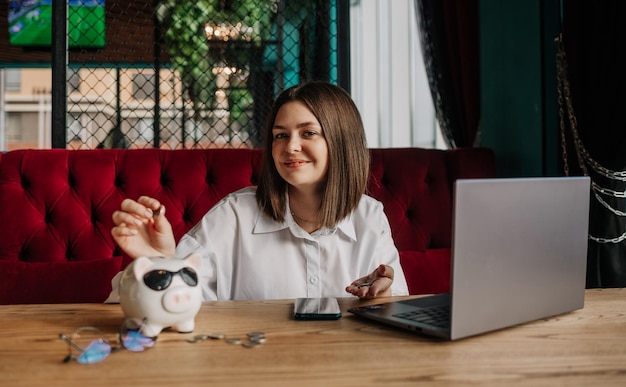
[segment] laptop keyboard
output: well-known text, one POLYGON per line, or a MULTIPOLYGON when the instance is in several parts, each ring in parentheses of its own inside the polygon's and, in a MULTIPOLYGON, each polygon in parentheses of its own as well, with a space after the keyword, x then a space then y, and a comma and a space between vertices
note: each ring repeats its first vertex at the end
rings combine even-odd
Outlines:
POLYGON ((419 309, 412 311, 403 313, 395 314, 394 317, 401 318, 442 328, 449 328, 449 320, 450 312, 449 305, 438 305, 419 309))

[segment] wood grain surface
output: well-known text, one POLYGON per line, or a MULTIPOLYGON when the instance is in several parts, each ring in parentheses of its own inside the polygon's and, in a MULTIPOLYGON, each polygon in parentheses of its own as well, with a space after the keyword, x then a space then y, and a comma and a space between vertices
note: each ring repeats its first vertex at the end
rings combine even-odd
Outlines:
POLYGON ((454 342, 440 341, 362 320, 347 312, 348 308, 359 303, 356 299, 340 299, 344 317, 334 321, 299 321, 292 318, 294 300, 206 302, 198 314, 194 332, 187 334, 165 331, 160 334, 155 347, 144 352, 117 351, 100 363, 89 365, 62 362, 68 351, 68 345, 58 338, 59 333, 71 334, 79 326, 99 327, 109 339, 115 340, 123 315, 118 304, 0 305, 0 384, 7 386, 59 385, 68 386, 106 385, 113 386, 171 385, 176 386, 222 385, 227 386, 366 386, 466 385, 495 386, 556 386, 626 385, 626 289, 587 290, 584 308, 574 312, 454 342), (264 331, 267 342, 254 348, 247 348, 220 340, 206 340, 190 344, 186 339, 200 333, 222 333, 231 338, 245 339, 247 332, 264 331))

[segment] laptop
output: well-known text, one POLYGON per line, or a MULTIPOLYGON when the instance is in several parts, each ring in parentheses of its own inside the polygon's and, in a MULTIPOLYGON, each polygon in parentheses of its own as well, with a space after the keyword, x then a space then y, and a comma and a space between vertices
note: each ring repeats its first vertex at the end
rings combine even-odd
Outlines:
POLYGON ((464 179, 456 181, 454 188, 454 207, 451 258, 451 281, 450 292, 408 300, 353 308, 348 311, 358 316, 412 331, 448 340, 455 340, 489 332, 583 308, 585 292, 590 188, 590 178, 582 177, 483 179, 464 179))

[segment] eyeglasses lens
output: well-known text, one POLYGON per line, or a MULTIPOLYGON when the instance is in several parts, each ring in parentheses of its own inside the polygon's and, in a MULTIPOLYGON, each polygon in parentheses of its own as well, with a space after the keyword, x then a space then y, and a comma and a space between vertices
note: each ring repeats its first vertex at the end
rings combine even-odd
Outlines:
POLYGON ((105 359, 111 352, 111 346, 107 343, 100 339, 99 341, 94 341, 88 345, 84 352, 79 355, 76 359, 79 363, 84 364, 91 364, 99 362, 105 359))
POLYGON ((63 335, 60 337, 68 343, 70 349, 70 353, 65 360, 66 362, 74 360, 81 364, 92 364, 97 363, 105 359, 111 352, 111 346, 104 337, 102 333, 99 329, 91 327, 85 327, 79 329, 69 338, 63 335))
POLYGON ((156 338, 147 336, 142 333, 143 323, 139 324, 132 320, 127 320, 122 325, 120 332, 120 341, 122 346, 129 351, 140 352, 145 350, 154 346, 156 338))

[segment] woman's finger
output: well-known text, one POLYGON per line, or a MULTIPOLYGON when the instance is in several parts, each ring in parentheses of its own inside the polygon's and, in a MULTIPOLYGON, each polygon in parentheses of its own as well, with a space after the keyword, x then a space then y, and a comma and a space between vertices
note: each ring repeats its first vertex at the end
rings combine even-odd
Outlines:
POLYGON ((129 227, 131 225, 137 226, 141 226, 143 224, 143 220, 134 215, 130 213, 123 211, 113 211, 112 218, 113 222, 116 226, 118 225, 125 224, 126 227, 129 227))
POLYGON ((127 227, 126 223, 123 223, 119 225, 112 228, 111 231, 112 236, 117 237, 133 236, 138 234, 138 230, 135 228, 131 228, 127 227))
POLYGON ((126 212, 132 214, 137 217, 142 218, 151 218, 153 215, 152 209, 137 201, 130 199, 124 199, 120 205, 121 211, 126 212))

